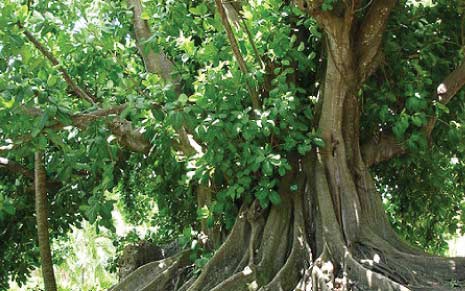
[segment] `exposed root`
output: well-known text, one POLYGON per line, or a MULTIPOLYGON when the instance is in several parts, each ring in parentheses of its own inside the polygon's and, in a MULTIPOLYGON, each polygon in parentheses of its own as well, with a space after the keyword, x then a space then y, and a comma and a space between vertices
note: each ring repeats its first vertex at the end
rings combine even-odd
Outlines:
POLYGON ((377 271, 399 282, 403 282, 407 285, 426 290, 431 287, 438 288, 445 285, 449 286, 452 281, 458 284, 465 282, 465 258, 446 258, 429 255, 420 255, 407 252, 402 252, 388 242, 371 233, 371 235, 367 235, 358 246, 356 250, 361 262, 364 262, 367 268, 377 271))
POLYGON ((332 286, 334 267, 331 261, 323 262, 322 258, 318 258, 314 263, 311 272, 311 281, 313 285, 312 290, 332 291, 332 286))
POLYGON ((210 290, 227 279, 237 267, 246 252, 250 238, 250 227, 247 222, 247 207, 243 206, 240 211, 236 222, 227 239, 207 264, 200 275, 188 290, 190 291, 199 290, 210 290))
MULTIPOLYGON (((112 290, 117 291, 167 290, 186 291, 247 291, 251 290, 268 291, 350 291, 362 290, 397 291, 420 290, 453 290, 452 282, 457 285, 465 281, 465 258, 446 259, 427 255, 405 245, 388 226, 383 216, 377 216, 374 220, 386 229, 375 229, 376 223, 369 222, 368 216, 375 215, 378 209, 365 210, 357 232, 348 236, 341 229, 345 226, 339 222, 335 211, 328 174, 321 161, 314 160, 312 170, 306 172, 296 171, 285 176, 279 190, 282 200, 281 204, 272 206, 269 211, 261 209, 257 202, 242 206, 235 224, 226 240, 203 269, 199 276, 173 280, 178 274, 178 270, 189 263, 187 252, 159 262, 148 264, 138 269, 112 290), (297 182, 299 191, 295 192, 290 191, 290 185, 297 182), (317 261, 312 262, 316 256, 317 261)), ((357 184, 358 195, 365 198, 360 200, 361 207, 377 207, 377 202, 368 202, 357 184)))
POLYGON ((253 271, 250 267, 246 267, 243 271, 235 274, 228 278, 223 282, 211 290, 214 291, 244 291, 255 290, 258 286, 256 280, 256 271, 253 271))
POLYGON ((262 239, 262 243, 258 251, 257 259, 259 260, 257 267, 259 274, 259 279, 260 285, 263 285, 271 281, 284 264, 289 254, 289 240, 293 238, 290 234, 292 217, 292 200, 288 197, 284 197, 281 205, 272 208, 266 223, 262 239))
POLYGON ((293 290, 304 275, 312 260, 312 256, 310 248, 306 239, 305 225, 304 221, 302 203, 302 195, 299 193, 293 197, 294 220, 293 229, 293 237, 290 255, 288 257, 285 263, 276 275, 267 285, 259 290, 293 290))
POLYGON ((347 271, 348 278, 360 285, 371 290, 380 290, 384 291, 397 290, 405 291, 409 289, 381 274, 372 271, 364 267, 354 259, 345 243, 340 231, 334 211, 329 211, 333 208, 331 202, 327 179, 322 165, 318 163, 316 167, 315 176, 315 187, 318 205, 326 211, 321 211, 322 222, 325 227, 322 234, 326 241, 332 258, 337 262, 342 262, 342 264, 347 271))
POLYGON ((147 291, 168 290, 170 285, 173 286, 176 284, 172 279, 177 277, 179 269, 189 264, 189 253, 185 251, 163 260, 149 263, 140 267, 126 277, 117 285, 110 289, 112 291, 147 291))

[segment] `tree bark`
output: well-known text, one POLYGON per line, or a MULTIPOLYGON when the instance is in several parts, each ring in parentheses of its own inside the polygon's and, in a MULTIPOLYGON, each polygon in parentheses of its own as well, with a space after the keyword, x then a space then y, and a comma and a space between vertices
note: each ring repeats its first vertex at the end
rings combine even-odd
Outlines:
POLYGON ((43 158, 43 153, 39 152, 34 153, 35 163, 34 179, 35 183, 35 202, 38 238, 39 247, 42 271, 45 289, 47 291, 56 291, 57 287, 54 272, 50 245, 48 219, 47 200, 46 177, 45 168, 43 158))

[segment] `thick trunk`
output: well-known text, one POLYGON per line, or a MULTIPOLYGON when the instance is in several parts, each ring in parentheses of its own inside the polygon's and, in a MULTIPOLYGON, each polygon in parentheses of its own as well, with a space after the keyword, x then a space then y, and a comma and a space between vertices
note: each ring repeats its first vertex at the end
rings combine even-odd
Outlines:
POLYGON ((57 289, 54 273, 49 239, 48 220, 47 202, 46 179, 44 164, 42 153, 36 151, 35 156, 35 202, 37 226, 39 247, 42 271, 45 289, 47 291, 56 291, 57 289))

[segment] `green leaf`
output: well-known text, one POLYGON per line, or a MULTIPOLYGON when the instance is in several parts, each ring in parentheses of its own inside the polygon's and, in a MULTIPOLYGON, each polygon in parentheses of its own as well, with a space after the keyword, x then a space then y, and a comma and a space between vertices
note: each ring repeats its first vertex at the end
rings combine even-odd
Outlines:
POLYGON ((57 82, 58 81, 58 77, 54 75, 50 74, 52 75, 49 75, 47 82, 47 84, 49 87, 53 87, 57 82))
POLYGON ((273 167, 270 161, 269 160, 265 160, 262 165, 262 169, 265 176, 271 176, 273 173, 273 167))
POLYGON ((446 112, 444 113, 448 114, 450 113, 449 108, 445 105, 439 102, 436 102, 435 105, 438 111, 441 112, 446 112))
POLYGON ((307 144, 301 144, 297 146, 297 150, 300 155, 304 155, 311 150, 311 146, 307 144))
POLYGON ((12 108, 15 102, 15 99, 13 98, 9 99, 11 100, 6 100, 0 96, 0 102, 3 108, 8 109, 12 108))
POLYGON ((188 100, 188 96, 185 94, 183 93, 179 95, 178 100, 182 105, 185 105, 186 104, 188 100))
POLYGON ((203 3, 199 5, 198 6, 189 8, 189 11, 194 15, 200 16, 204 16, 206 15, 208 11, 208 7, 203 3))
POLYGON ((3 206, 3 211, 10 215, 15 215, 16 211, 16 209, 13 204, 9 203, 5 203, 3 206))
POLYGON ((33 129, 31 133, 32 137, 37 137, 43 129, 44 128, 46 123, 48 119, 48 113, 46 112, 43 113, 39 120, 39 121, 33 129))
POLYGON ((281 202, 281 198, 279 194, 275 191, 271 191, 268 196, 268 197, 270 201, 273 205, 279 205, 281 202))
POLYGON ((143 20, 149 20, 150 18, 150 16, 147 11, 143 11, 141 14, 140 18, 143 20))
POLYGON ((263 190, 258 192, 257 191, 256 196, 257 198, 261 207, 263 208, 267 208, 269 204, 270 201, 268 197, 268 192, 263 190))
POLYGON ((207 219, 210 215, 210 211, 206 205, 204 205, 204 206, 198 209, 197 210, 197 219, 200 220, 207 219))
POLYGON ((60 146, 61 149, 66 151, 67 150, 67 146, 64 144, 63 139, 52 130, 47 130, 47 137, 56 145, 60 146))
POLYGON ((419 114, 415 114, 415 115, 411 117, 411 120, 413 124, 417 127, 421 127, 426 123, 426 119, 421 115, 419 114))
POLYGON ((325 147, 325 143, 323 139, 318 137, 316 137, 312 139, 312 141, 316 146, 321 148, 325 147))
POLYGON ((402 139, 405 133, 409 126, 408 118, 406 116, 402 116, 395 124, 395 125, 393 128, 393 132, 395 136, 399 139, 402 139))

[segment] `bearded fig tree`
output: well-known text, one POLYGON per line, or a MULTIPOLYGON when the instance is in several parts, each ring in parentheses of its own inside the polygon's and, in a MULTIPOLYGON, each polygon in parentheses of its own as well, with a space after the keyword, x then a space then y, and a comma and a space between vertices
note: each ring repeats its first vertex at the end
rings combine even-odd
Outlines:
MULTIPOLYGON (((463 1, 330 0, 172 1, 8 1, 1 4, 0 69, 1 162, 3 194, 23 223, 33 215, 27 208, 33 151, 44 151, 51 197, 51 237, 56 238, 83 218, 112 230, 111 212, 115 199, 108 192, 117 192, 129 215, 139 221, 150 219, 140 214, 142 196, 155 202, 175 234, 190 226, 197 232, 200 248, 210 252, 209 259, 200 265, 189 249, 141 267, 123 279, 111 290, 451 290, 465 288, 465 259, 439 256, 448 235, 463 229, 465 181, 463 175, 464 141, 465 29, 465 5, 463 1)), ((15 234, 20 225, 9 226, 0 245, 5 258, 21 250, 31 259, 20 266, 34 266, 37 255, 27 249, 15 250, 11 242, 33 241, 30 227, 21 238, 15 234)), ((7 262, 2 275, 21 281, 25 270, 7 262)), ((0 210, 0 225, 15 219, 11 209, 0 210)))

